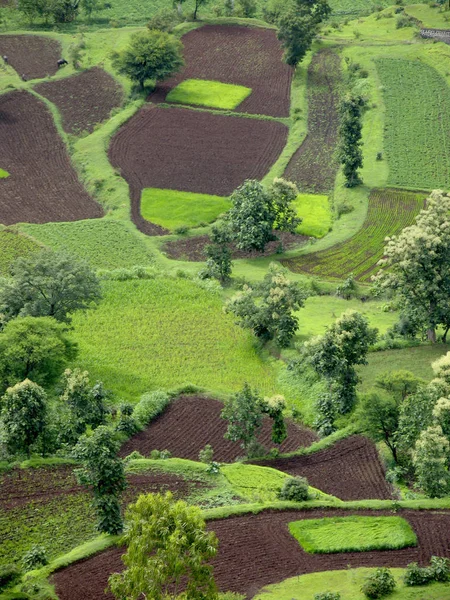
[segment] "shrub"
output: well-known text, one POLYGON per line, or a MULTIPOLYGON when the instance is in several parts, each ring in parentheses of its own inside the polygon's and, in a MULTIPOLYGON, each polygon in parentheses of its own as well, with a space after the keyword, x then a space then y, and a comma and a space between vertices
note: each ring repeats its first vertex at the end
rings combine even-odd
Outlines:
POLYGON ((204 463, 211 463, 213 459, 214 451, 211 445, 207 444, 199 453, 199 460, 204 463))
POLYGON ((281 490, 279 494, 279 498, 283 500, 294 501, 300 502, 303 501, 308 500, 309 485, 307 479, 302 477, 297 477, 289 478, 285 481, 281 490))
POLYGON ((395 588, 395 580, 391 572, 388 568, 378 568, 373 574, 367 577, 361 588, 361 590, 368 599, 375 599, 382 598, 392 593, 395 588))
POLYGON ((144 459, 144 457, 140 452, 135 450, 135 451, 132 452, 124 458, 124 461, 128 462, 132 460, 143 459, 144 459))
POLYGON ((450 559, 443 557, 432 556, 430 563, 430 568, 433 574, 433 579, 438 582, 445 582, 449 581, 450 577, 450 559))
POLYGON ((147 28, 150 30, 155 30, 165 31, 170 33, 173 29, 180 21, 176 10, 168 8, 163 8, 156 12, 151 18, 147 24, 147 28))
POLYGON ((341 597, 340 593, 336 592, 325 592, 323 593, 319 593, 314 595, 314 600, 339 600, 342 598, 341 597))
POLYGON ((212 461, 209 465, 206 471, 207 473, 212 475, 216 475, 220 473, 220 466, 218 462, 212 461))
POLYGON ((163 460, 171 458, 172 455, 170 451, 166 450, 158 451, 160 450, 154 449, 156 450, 152 450, 150 454, 150 458, 154 460, 163 460))
POLYGON ((171 399, 167 393, 163 391, 155 391, 153 392, 143 394, 139 402, 135 407, 133 413, 133 417, 140 428, 144 428, 146 426, 167 407, 171 399))
POLYGON ((44 547, 39 545, 34 545, 30 550, 26 552, 24 556, 22 561, 24 569, 27 571, 34 569, 34 568, 48 564, 48 560, 46 551, 44 547))
POLYGON ((351 213, 354 209, 355 208, 351 205, 346 203, 339 203, 337 206, 337 212, 338 218, 339 218, 343 215, 351 213))
POLYGON ((409 563, 407 567, 404 577, 404 582, 406 586, 420 586, 428 584, 432 581, 433 577, 430 567, 419 567, 417 563, 409 563))
POLYGON ((13 564, 8 564, 0 567, 0 591, 9 586, 13 584, 20 578, 21 572, 18 566, 13 564))

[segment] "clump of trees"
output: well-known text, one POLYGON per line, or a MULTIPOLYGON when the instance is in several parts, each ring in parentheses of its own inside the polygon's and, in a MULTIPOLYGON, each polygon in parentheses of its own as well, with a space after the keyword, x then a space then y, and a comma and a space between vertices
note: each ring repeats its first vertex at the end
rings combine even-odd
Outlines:
POLYGON ((361 120, 363 107, 366 105, 364 99, 360 96, 347 95, 340 103, 339 112, 340 119, 338 156, 340 161, 343 166, 343 171, 345 178, 345 186, 351 188, 363 183, 358 171, 363 166, 362 143, 362 124, 361 120))
POLYGON ((74 21, 77 17, 81 8, 84 13, 90 19, 93 13, 105 9, 105 3, 98 0, 17 0, 17 9, 31 22, 38 18, 42 19, 47 23, 51 19, 56 23, 68 23, 74 21))

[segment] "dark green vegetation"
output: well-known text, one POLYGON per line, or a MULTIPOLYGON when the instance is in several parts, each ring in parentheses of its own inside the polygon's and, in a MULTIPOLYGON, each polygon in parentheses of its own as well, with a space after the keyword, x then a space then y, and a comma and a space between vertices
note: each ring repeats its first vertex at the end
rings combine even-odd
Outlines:
POLYGON ((9 267, 17 258, 29 256, 34 252, 39 251, 40 247, 29 237, 12 230, 5 229, 0 231, 0 275, 7 275, 9 272, 9 267))

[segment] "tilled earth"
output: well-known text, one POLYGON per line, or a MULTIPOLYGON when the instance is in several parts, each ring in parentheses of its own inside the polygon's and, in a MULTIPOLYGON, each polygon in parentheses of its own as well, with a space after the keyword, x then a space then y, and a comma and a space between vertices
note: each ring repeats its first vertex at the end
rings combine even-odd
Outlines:
MULTIPOLYGON (((61 58, 61 46, 58 41, 50 38, 33 35, 0 35, 0 56, 7 56, 9 65, 13 67, 21 77, 24 76, 28 79, 38 79, 53 75, 58 71, 57 61, 61 58)), ((0 6, 3 4, 0 0, 0 6)))

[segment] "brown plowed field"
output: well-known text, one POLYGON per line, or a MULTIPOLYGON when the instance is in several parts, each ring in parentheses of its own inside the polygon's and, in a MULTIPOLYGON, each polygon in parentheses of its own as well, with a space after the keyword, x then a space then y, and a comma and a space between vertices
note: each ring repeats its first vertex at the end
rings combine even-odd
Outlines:
POLYGON ((110 160, 113 166, 119 168, 130 187, 133 220, 140 230, 150 235, 162 235, 167 231, 144 220, 140 214, 140 196, 143 188, 152 187, 227 196, 247 179, 261 179, 280 155, 287 138, 287 128, 278 122, 227 116, 185 109, 146 106, 130 119, 118 132, 112 140, 109 151, 110 160))
POLYGON ((257 463, 275 468, 293 475, 300 475, 306 477, 311 485, 343 500, 384 499, 392 499, 392 493, 390 487, 386 481, 383 467, 379 459, 375 445, 369 440, 361 436, 353 436, 337 442, 331 447, 309 455, 263 461, 257 463))
MULTIPOLYGON (((167 448, 175 457, 198 460, 199 451, 207 444, 211 444, 214 450, 214 460, 221 462, 231 462, 244 454, 238 443, 231 442, 223 438, 227 428, 227 422, 219 417, 223 407, 222 403, 210 398, 191 396, 185 396, 173 401, 165 411, 143 431, 139 433, 124 444, 120 452, 121 456, 125 456, 136 450, 147 457, 153 449, 163 450, 167 448)), ((303 447, 308 446, 317 439, 316 434, 310 430, 300 427, 289 421, 288 426, 288 437, 280 448, 282 452, 288 452, 303 447)), ((271 421, 265 418, 259 441, 269 449, 276 445, 271 440, 271 421)))
POLYGON ((0 223, 9 225, 20 222, 39 223, 67 221, 101 217, 103 212, 99 204, 92 200, 78 179, 75 171, 71 164, 66 148, 55 127, 52 116, 43 103, 26 91, 15 91, 0 96, 0 165, 11 175, 7 178, 0 180, 0 223))
MULTIPOLYGON (((219 553, 214 562, 214 574, 220 590, 230 590, 244 594, 250 599, 264 586, 282 581, 295 575, 331 570, 377 566, 404 567, 411 562, 428 563, 432 555, 450 557, 450 512, 435 512, 403 511, 399 514, 409 521, 418 536, 418 547, 399 550, 319 555, 306 554, 288 531, 288 523, 296 520, 331 516, 366 515, 389 515, 393 513, 363 511, 357 512, 312 510, 308 511, 288 511, 284 512, 268 511, 255 515, 238 516, 209 523, 209 529, 214 530, 219 537, 219 553)), ((54 579, 59 600, 88 600, 113 599, 112 595, 104 595, 109 573, 120 571, 123 567, 120 557, 124 549, 112 548, 100 554, 70 566, 56 573, 54 579)))
POLYGON ((240 112, 278 117, 288 117, 290 109, 290 92, 293 69, 282 62, 282 50, 274 30, 237 26, 207 25, 183 35, 185 66, 181 72, 158 86, 155 91, 149 98, 152 102, 164 102, 168 92, 182 81, 190 78, 219 81, 225 83, 243 85, 252 89, 252 93, 235 109, 240 112))
POLYGON ((107 119, 113 109, 121 105, 123 98, 123 93, 119 84, 106 72, 102 68, 95 67, 75 76, 43 83, 35 86, 35 90, 55 104, 62 115, 63 127, 66 132, 76 135, 82 132, 92 132, 96 124, 107 119))
POLYGON ((44 78, 55 74, 58 70, 57 60, 61 58, 61 46, 58 41, 50 38, 33 35, 0 35, 0 56, 8 56, 8 64, 14 68, 21 77, 25 75, 26 79, 33 79, 44 78))
POLYGON ((328 192, 333 189, 335 177, 338 169, 338 163, 334 156, 338 139, 338 115, 339 89, 341 81, 340 70, 340 57, 328 48, 317 53, 313 58, 308 70, 308 133, 305 139, 288 164, 284 176, 289 180, 296 182, 302 191, 318 192, 328 192))

